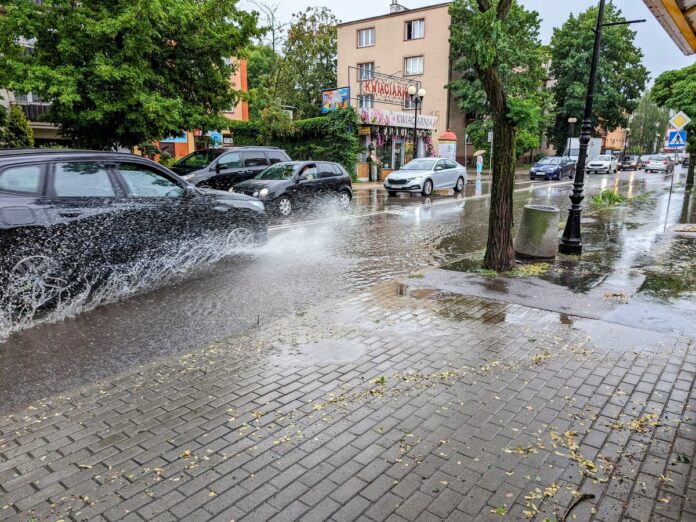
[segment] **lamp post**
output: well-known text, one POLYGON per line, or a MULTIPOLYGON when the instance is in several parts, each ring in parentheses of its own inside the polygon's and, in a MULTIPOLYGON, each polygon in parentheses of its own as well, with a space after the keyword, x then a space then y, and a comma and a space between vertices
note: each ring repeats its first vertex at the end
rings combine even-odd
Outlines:
POLYGON ((577 123, 577 118, 573 117, 571 117, 567 120, 569 124, 569 134, 567 150, 567 156, 571 157, 570 156, 570 152, 572 145, 572 140, 574 133, 574 128, 576 121, 577 123))
POLYGON ((416 159, 418 151, 417 150, 417 126, 418 106, 421 105, 421 112, 423 99, 426 94, 426 90, 422 87, 417 89, 415 85, 408 86, 408 93, 410 97, 411 101, 414 105, 415 112, 414 117, 413 140, 413 158, 416 159))
POLYGON ((645 20, 639 20, 604 23, 605 0, 600 0, 595 31, 595 37, 583 119, 579 141, 580 147, 572 193, 570 194, 571 206, 564 231, 559 244, 559 251, 564 254, 577 255, 582 254, 581 223, 581 218, 584 184, 584 178, 588 147, 591 138, 592 128, 592 115, 597 71, 602 31, 603 27, 618 25, 625 25, 640 22, 645 22, 645 20))

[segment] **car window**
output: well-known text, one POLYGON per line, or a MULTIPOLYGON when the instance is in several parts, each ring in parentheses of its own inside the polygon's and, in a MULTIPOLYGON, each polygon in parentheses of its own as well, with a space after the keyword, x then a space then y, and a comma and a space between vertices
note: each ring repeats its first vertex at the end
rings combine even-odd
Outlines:
POLYGON ((445 163, 445 161, 441 160, 436 163, 434 170, 442 170, 447 169, 447 167, 445 163))
POLYGON ((328 163, 318 163, 318 179, 332 178, 337 176, 332 164, 328 163))
POLYGON ((267 151, 266 154, 271 165, 281 162, 284 162, 288 160, 288 158, 285 154, 280 151, 267 151))
POLYGON ((414 159, 402 167, 401 170, 432 170, 435 164, 435 160, 418 159, 414 159))
POLYGON ((239 168, 243 166, 240 154, 237 152, 230 152, 221 156, 218 162, 219 168, 239 168))
POLYGON ((304 179, 309 180, 316 180, 318 176, 318 172, 317 168, 313 165, 309 165, 304 167, 304 168, 300 170, 300 176, 304 177, 304 179))
POLYGON ((449 160, 445 160, 445 164, 446 164, 448 169, 453 169, 457 168, 457 164, 453 161, 449 160))
POLYGON ((0 173, 0 190, 10 191, 14 192, 30 194, 35 194, 39 192, 41 181, 41 167, 36 165, 28 165, 26 166, 11 167, 4 170, 0 173))
POLYGON ((296 165, 292 163, 281 162, 265 169, 260 173, 255 176, 255 179, 274 180, 286 180, 292 178, 296 169, 296 165))
POLYGON ((53 179, 53 188, 55 196, 64 197, 115 197, 115 192, 107 170, 105 166, 101 164, 92 162, 67 162, 56 164, 53 179))
POLYGON ((337 176, 343 176, 344 174, 341 168, 338 164, 331 164, 331 166, 333 169, 337 176))
POLYGON ((174 164, 176 166, 195 168, 201 168, 207 166, 224 151, 217 149, 207 149, 194 152, 186 156, 174 164))
POLYGON ((257 152, 244 152, 243 154, 244 166, 246 167, 267 166, 266 158, 263 152, 257 152))
POLYGON ((160 173, 146 166, 133 163, 120 163, 117 168, 118 172, 123 179, 128 188, 129 194, 134 197, 151 197, 176 198, 182 196, 184 191, 182 187, 169 179, 160 173))

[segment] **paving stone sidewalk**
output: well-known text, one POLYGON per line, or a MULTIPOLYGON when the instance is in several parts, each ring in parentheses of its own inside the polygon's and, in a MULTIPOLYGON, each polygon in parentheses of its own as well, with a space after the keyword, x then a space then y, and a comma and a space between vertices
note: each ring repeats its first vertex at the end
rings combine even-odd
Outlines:
POLYGON ((594 345, 573 317, 527 307, 409 287, 409 280, 386 284, 338 302, 331 302, 195 352, 163 360, 38 403, 0 420, 0 519, 21 520, 366 520, 554 520, 696 520, 696 479, 693 466, 696 436, 695 403, 696 350, 689 338, 665 336, 660 342, 647 342, 639 329, 622 329, 625 341, 621 350, 594 345))

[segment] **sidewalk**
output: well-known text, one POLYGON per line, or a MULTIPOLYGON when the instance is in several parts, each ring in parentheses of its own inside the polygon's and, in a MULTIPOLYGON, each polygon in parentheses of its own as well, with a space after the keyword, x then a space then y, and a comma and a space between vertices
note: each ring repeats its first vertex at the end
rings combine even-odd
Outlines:
POLYGON ((692 339, 674 334, 662 334, 517 304, 509 304, 427 287, 428 277, 418 275, 320 306, 206 348, 155 363, 44 401, 0 420, 0 519, 21 520, 285 520, 545 520, 696 520, 696 477, 693 466, 696 445, 695 392, 696 354, 692 339), (623 342, 604 344, 602 335, 593 341, 587 331, 609 331, 623 342))

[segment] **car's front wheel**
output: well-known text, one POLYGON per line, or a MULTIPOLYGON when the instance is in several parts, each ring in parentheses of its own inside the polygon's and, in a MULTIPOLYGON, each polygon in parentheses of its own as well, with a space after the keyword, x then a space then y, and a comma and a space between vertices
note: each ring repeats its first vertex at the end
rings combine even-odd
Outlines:
POLYGON ((427 197, 431 195, 433 190, 433 186, 432 181, 428 179, 428 180, 425 181, 421 192, 423 196, 427 197))
POLYGON ((10 279, 11 283, 10 292, 13 308, 23 313, 39 309, 51 303, 65 294, 70 289, 70 284, 63 276, 56 260, 48 255, 30 255, 19 260, 10 271, 10 279))
POLYGON ((458 193, 463 191, 465 184, 464 178, 460 176, 457 180, 456 185, 455 183, 454 191, 458 193))
POLYGON ((253 231, 245 227, 239 227, 232 230, 228 235, 226 239, 226 247, 229 249, 236 249, 247 248, 255 245, 257 241, 253 231))
POLYGON ((283 216, 289 216, 292 212, 292 204, 289 198, 283 197, 279 199, 277 204, 278 212, 283 216))

